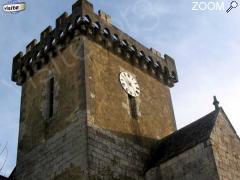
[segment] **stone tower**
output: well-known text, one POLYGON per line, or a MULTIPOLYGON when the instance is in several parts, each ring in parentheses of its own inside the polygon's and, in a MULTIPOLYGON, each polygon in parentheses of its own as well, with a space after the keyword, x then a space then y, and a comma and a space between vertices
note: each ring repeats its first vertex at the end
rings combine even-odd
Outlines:
POLYGON ((169 88, 173 86, 178 80, 174 60, 166 55, 162 57, 156 50, 147 48, 111 24, 111 17, 102 11, 97 14, 94 13, 92 4, 85 0, 79 0, 73 6, 71 15, 64 13, 57 19, 55 28, 48 27, 41 34, 40 41, 33 40, 27 47, 24 56, 21 52, 13 58, 12 80, 22 87, 20 123, 17 165, 12 177, 17 180, 28 179, 51 180, 110 179, 142 179, 144 175, 144 163, 149 156, 149 151, 154 142, 174 132, 176 127, 169 88))

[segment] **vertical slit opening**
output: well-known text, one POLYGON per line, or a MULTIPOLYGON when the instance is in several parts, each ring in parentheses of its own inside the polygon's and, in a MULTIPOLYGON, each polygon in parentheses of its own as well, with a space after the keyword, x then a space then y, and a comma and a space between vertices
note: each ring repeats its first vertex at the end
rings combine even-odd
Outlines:
POLYGON ((49 82, 49 117, 50 119, 53 115, 53 111, 54 99, 54 78, 51 78, 49 82))
POLYGON ((137 111, 137 107, 136 98, 130 95, 128 95, 129 105, 131 117, 134 119, 137 119, 138 118, 137 111))

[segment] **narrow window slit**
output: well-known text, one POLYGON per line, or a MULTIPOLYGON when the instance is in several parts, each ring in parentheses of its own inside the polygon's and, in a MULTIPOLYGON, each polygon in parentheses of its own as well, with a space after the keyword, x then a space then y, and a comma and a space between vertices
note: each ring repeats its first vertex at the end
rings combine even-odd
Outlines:
POLYGON ((131 117, 134 119, 138 119, 137 107, 136 98, 130 95, 128 95, 129 105, 131 117))
POLYGON ((51 78, 49 82, 49 117, 50 119, 53 115, 53 111, 54 99, 54 78, 51 78))

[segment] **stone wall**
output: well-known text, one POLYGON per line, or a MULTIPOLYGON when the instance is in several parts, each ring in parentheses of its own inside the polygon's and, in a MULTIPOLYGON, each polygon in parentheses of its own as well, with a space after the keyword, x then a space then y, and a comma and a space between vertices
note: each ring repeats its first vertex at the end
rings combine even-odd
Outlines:
POLYGON ((174 116, 169 87, 163 84, 156 79, 149 75, 149 71, 142 69, 133 65, 122 57, 116 55, 106 48, 86 38, 85 37, 84 48, 84 53, 86 61, 86 78, 88 123, 93 124, 100 128, 113 132, 118 135, 128 135, 121 137, 132 138, 133 142, 140 144, 146 147, 152 145, 151 140, 154 141, 162 138, 170 134, 176 130, 176 126, 174 116), (128 96, 123 89, 119 81, 119 75, 121 71, 126 71, 134 75, 139 83, 141 92, 140 96, 136 98, 138 119, 132 119, 130 112, 128 96))
POLYGON ((169 88, 150 75, 143 69, 141 70, 123 59, 123 58, 115 55, 110 51, 95 42, 83 37, 84 41, 84 52, 86 79, 87 112, 88 134, 88 150, 90 177, 104 179, 144 179, 144 167, 149 157, 149 151, 151 147, 157 140, 170 134, 176 130, 176 126, 174 116, 169 88), (122 88, 119 81, 119 73, 122 71, 127 71, 136 77, 140 85, 141 93, 140 97, 136 97, 138 119, 131 118, 128 99, 128 96, 122 88))
POLYGON ((40 144, 45 141, 56 133, 63 130, 66 127, 71 124, 71 115, 74 111, 79 110, 84 112, 86 110, 84 73, 84 61, 82 57, 81 50, 82 46, 80 41, 77 39, 63 51, 58 53, 57 56, 52 58, 51 62, 39 71, 23 85, 22 90, 21 108, 20 119, 20 124, 18 153, 26 153, 32 150, 35 146, 40 144), (49 99, 49 79, 54 76, 54 90, 53 113, 52 118, 48 117, 49 99))
POLYGON ((87 147, 86 124, 83 120, 87 118, 83 114, 77 111, 73 115, 73 123, 60 132, 57 133, 45 142, 37 146, 31 151, 24 155, 19 158, 17 163, 16 170, 14 173, 14 180, 77 180, 84 179, 87 175, 87 147))
POLYGON ((220 180, 239 180, 240 178, 240 140, 232 126, 224 113, 221 112, 219 115, 212 133, 211 136, 213 147, 214 155, 216 163, 219 176, 220 180))
POLYGON ((124 180, 144 180, 144 166, 146 161, 149 156, 149 151, 141 146, 137 145, 130 141, 126 138, 121 138, 117 136, 112 132, 93 126, 88 128, 88 147, 89 163, 90 179, 98 179, 111 180, 115 179, 124 180))
POLYGON ((161 163, 161 165, 152 169, 147 172, 146 176, 146 180, 213 180, 218 179, 218 177, 213 154, 210 141, 209 140, 196 146, 165 162, 161 163))
POLYGON ((83 53, 83 49, 81 37, 74 39, 72 43, 65 49, 52 58, 50 63, 34 74, 34 76, 24 83, 22 93, 19 138, 17 163, 15 177, 18 180, 23 180, 37 179, 41 180, 54 179, 59 180, 68 178, 72 180, 84 176, 80 173, 87 168, 87 127, 85 85, 85 77, 83 53), (48 85, 50 77, 54 77, 54 91, 53 114, 52 118, 48 116, 48 85))
POLYGON ((27 50, 24 56, 20 53, 14 58, 12 78, 18 85, 22 85, 22 93, 20 127, 17 166, 14 173, 15 179, 20 180, 42 179, 67 180, 83 179, 90 175, 90 179, 102 178, 117 179, 143 179, 144 163, 149 155, 148 151, 157 139, 161 139, 175 131, 176 127, 169 88, 178 81, 174 60, 168 56, 161 58, 160 54, 148 49, 104 20, 93 12, 93 5, 84 0, 76 2, 73 6, 73 14, 68 16, 65 12, 56 21, 56 27, 53 31, 50 26, 41 33, 40 43, 33 41, 27 46, 27 50), (119 82, 119 74, 122 70, 133 74, 138 79, 141 89, 141 95, 136 99, 138 119, 131 118, 129 98, 122 88, 119 82), (54 97, 52 98, 49 88, 49 80, 54 76, 54 97), (90 23, 95 21, 105 28, 104 32, 90 23), (120 43, 110 35, 118 36, 124 40, 120 43), (122 55, 116 55, 116 48, 120 50, 122 55), (130 48, 133 54, 131 59, 129 52, 130 48), (134 66, 130 59, 137 61, 134 66), (52 112, 48 110, 53 108, 53 117, 52 112), (50 101, 54 103, 52 108, 50 101), (80 19, 79 15, 85 17, 80 19), (128 42, 131 46, 127 47, 128 42))
POLYGON ((176 130, 176 127, 170 94, 169 87, 163 84, 139 68, 135 67, 101 46, 83 36, 74 39, 67 48, 60 52, 47 64, 31 78, 23 84, 21 108, 20 129, 17 167, 14 174, 17 180, 46 179, 63 180, 85 178, 88 176, 92 179, 100 178, 105 179, 144 179, 144 164, 147 160, 150 148, 156 140, 166 136, 176 130), (141 92, 141 96, 137 98, 138 119, 132 119, 130 115, 128 97, 122 88, 119 82, 119 73, 122 71, 127 71, 135 75, 140 84, 141 92), (54 108, 53 117, 49 118, 47 112, 48 107, 47 102, 48 97, 47 86, 48 81, 50 77, 55 77, 54 92, 54 108))

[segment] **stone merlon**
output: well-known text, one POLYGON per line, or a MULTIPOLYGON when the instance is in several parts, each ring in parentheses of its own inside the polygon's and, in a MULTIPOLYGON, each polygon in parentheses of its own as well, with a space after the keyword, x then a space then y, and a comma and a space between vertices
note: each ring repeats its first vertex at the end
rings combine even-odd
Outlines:
POLYGON ((72 7, 72 14, 68 15, 66 12, 64 13, 56 19, 56 26, 54 29, 49 26, 41 33, 39 43, 35 39, 27 45, 25 55, 21 52, 16 55, 13 59, 12 76, 12 81, 16 82, 18 85, 22 85, 29 77, 33 76, 35 72, 42 68, 45 64, 50 62, 51 58, 56 56, 61 51, 77 36, 83 35, 96 42, 115 54, 122 57, 125 60, 139 68, 155 78, 163 82, 171 88, 178 80, 177 72, 174 60, 167 55, 161 57, 160 53, 153 49, 147 48, 143 45, 126 34, 113 25, 111 23, 111 17, 101 11, 98 14, 94 13, 92 4, 85 0, 78 0, 72 7))

